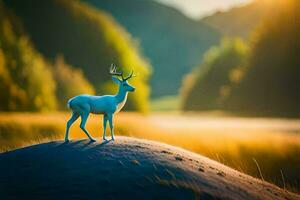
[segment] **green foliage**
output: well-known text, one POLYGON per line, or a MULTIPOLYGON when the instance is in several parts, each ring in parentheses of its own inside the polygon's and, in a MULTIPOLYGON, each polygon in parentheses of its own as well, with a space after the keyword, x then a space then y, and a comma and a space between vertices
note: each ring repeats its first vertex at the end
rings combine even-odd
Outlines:
POLYGON ((262 25, 258 29, 253 36, 252 41, 251 54, 245 71, 244 77, 238 85, 233 90, 232 94, 226 102, 228 109, 249 114, 264 115, 289 116, 300 116, 300 108, 299 104, 300 100, 300 37, 300 2, 297 0, 279 0, 276 4, 276 11, 273 15, 268 17, 262 25))
POLYGON ((11 81, 8 70, 6 67, 6 62, 4 54, 1 48, 0 50, 0 91, 1 91, 0 95, 0 99, 1 103, 0 106, 1 110, 5 109, 6 108, 7 110, 9 103, 10 99, 9 97, 9 93, 11 85, 12 84, 11 81))
POLYGON ((173 8, 164 5, 153 0, 143 1, 139 0, 85 0, 96 7, 105 10, 114 16, 120 24, 124 26, 140 43, 142 51, 152 64, 154 73, 151 77, 150 83, 152 90, 152 96, 156 97, 168 95, 177 95, 180 87, 180 82, 185 74, 189 72, 191 68, 201 63, 204 52, 213 45, 218 44, 221 35, 216 30, 201 22, 192 20, 185 16, 179 11, 173 8))
POLYGON ((93 87, 85 78, 81 70, 79 69, 73 69, 73 67, 65 63, 63 56, 59 55, 56 59, 54 64, 53 71, 54 77, 57 84, 57 88, 56 91, 57 97, 59 104, 59 108, 63 110, 67 109, 66 104, 68 100, 69 99, 77 95, 82 94, 89 94, 93 95, 95 92, 93 87))
POLYGON ((213 47, 205 54, 204 59, 204 63, 187 76, 184 81, 182 90, 183 104, 182 106, 184 110, 203 110, 218 109, 222 108, 224 99, 229 95, 230 91, 230 85, 234 82, 238 81, 240 78, 239 73, 235 71, 244 64, 245 58, 247 54, 247 48, 243 41, 239 39, 223 39, 219 47, 213 47))
POLYGON ((108 72, 110 64, 113 63, 123 68, 126 73, 133 69, 140 74, 131 83, 137 87, 136 92, 129 96, 129 101, 125 108, 146 112, 148 109, 148 103, 149 89, 147 85, 147 81, 150 74, 149 64, 138 54, 138 49, 124 29, 117 24, 110 16, 100 10, 94 9, 82 2, 77 1, 59 0, 27 0, 25 1, 13 0, 4 1, 21 19, 27 32, 38 50, 49 59, 54 60, 57 54, 61 53, 67 62, 73 66, 80 66, 84 75, 93 85, 99 95, 109 92, 110 94, 114 88, 108 72))
POLYGON ((184 87, 184 110, 222 109, 239 114, 266 116, 278 116, 295 117, 300 116, 300 75, 300 16, 299 12, 300 4, 298 0, 279 0, 271 6, 278 11, 272 14, 268 14, 264 21, 253 34, 250 43, 250 48, 249 55, 246 57, 247 51, 232 51, 233 54, 226 54, 226 51, 211 50, 206 56, 204 66, 192 75, 187 80, 184 87), (244 52, 240 54, 235 54, 239 52, 244 52))
POLYGON ((56 108, 55 89, 55 83, 48 65, 42 57, 32 46, 26 35, 22 33, 21 29, 15 20, 14 16, 3 7, 2 2, 0 2, 0 80, 0 86, 1 90, 0 99, 0 110, 11 111, 37 111, 52 110, 56 108))

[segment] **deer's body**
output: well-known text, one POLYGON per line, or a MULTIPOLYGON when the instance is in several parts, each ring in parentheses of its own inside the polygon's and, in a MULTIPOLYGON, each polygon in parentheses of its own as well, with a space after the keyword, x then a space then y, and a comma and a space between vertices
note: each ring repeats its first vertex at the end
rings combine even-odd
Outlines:
POLYGON ((110 126, 112 139, 114 140, 113 121, 113 115, 117 113, 122 109, 126 102, 127 98, 128 92, 132 92, 136 89, 130 85, 127 81, 130 77, 131 78, 133 73, 128 77, 124 79, 122 73, 116 73, 116 67, 111 68, 111 75, 122 76, 122 81, 115 77, 112 77, 113 81, 119 85, 119 92, 115 95, 109 95, 99 96, 85 95, 87 94, 77 96, 72 98, 68 101, 68 106, 72 111, 72 115, 67 124, 66 130, 65 141, 69 141, 69 129, 71 126, 80 116, 81 118, 80 128, 86 133, 90 140, 95 141, 95 140, 89 133, 85 128, 86 122, 90 113, 97 114, 103 114, 103 126, 104 128, 103 139, 106 140, 105 135, 106 137, 106 125, 108 120, 110 126))
POLYGON ((93 96, 91 95, 81 95, 74 97, 68 101, 68 107, 72 109, 73 108, 79 110, 82 108, 80 107, 84 107, 89 110, 90 110, 90 113, 97 114, 108 114, 112 113, 115 114, 119 112, 124 106, 126 102, 127 98, 127 92, 122 98, 118 98, 118 96, 116 95, 93 96))

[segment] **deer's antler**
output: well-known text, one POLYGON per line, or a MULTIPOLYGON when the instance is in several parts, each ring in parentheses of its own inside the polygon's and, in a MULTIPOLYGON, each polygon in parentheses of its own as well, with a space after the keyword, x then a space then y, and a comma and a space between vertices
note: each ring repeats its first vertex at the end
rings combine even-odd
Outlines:
POLYGON ((133 77, 135 77, 134 71, 132 70, 130 75, 124 79, 125 81, 133 77))
POLYGON ((112 75, 118 76, 122 78, 122 80, 124 80, 123 73, 123 71, 119 72, 117 72, 117 66, 114 65, 116 64, 111 64, 110 71, 110 75, 114 76, 112 75))
POLYGON ((118 72, 117 69, 118 69, 116 65, 115 64, 111 64, 110 71, 110 75, 113 75, 118 76, 122 78, 122 81, 125 81, 133 77, 135 77, 134 72, 133 70, 132 70, 130 75, 128 77, 124 78, 123 75, 123 71, 118 72))

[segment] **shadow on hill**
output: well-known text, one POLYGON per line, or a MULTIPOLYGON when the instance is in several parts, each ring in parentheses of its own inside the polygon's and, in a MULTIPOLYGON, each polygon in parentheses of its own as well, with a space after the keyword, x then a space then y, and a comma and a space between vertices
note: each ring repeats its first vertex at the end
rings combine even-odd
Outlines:
POLYGON ((93 199, 97 198, 106 199, 196 199, 206 200, 217 199, 276 199, 283 199, 287 197, 291 199, 297 199, 295 195, 282 190, 275 186, 258 180, 245 175, 199 155, 167 145, 150 141, 124 137, 117 137, 115 141, 93 142, 86 140, 72 141, 68 142, 56 141, 32 146, 0 154, 0 199, 93 199))

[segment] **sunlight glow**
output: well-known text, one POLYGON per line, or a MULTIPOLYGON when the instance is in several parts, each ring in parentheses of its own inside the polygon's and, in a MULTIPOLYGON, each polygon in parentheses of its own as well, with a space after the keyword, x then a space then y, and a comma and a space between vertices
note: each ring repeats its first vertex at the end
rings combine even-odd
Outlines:
POLYGON ((205 16, 209 15, 217 11, 223 11, 228 9, 234 6, 239 6, 250 2, 253 0, 215 0, 211 1, 203 0, 156 0, 167 5, 174 7, 178 9, 188 16, 196 19, 205 16))

